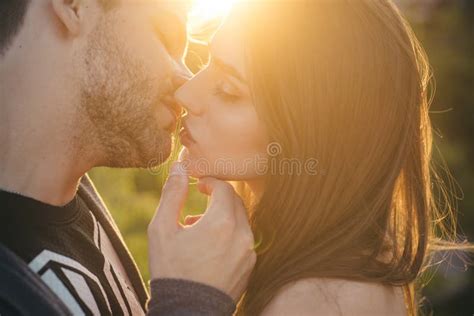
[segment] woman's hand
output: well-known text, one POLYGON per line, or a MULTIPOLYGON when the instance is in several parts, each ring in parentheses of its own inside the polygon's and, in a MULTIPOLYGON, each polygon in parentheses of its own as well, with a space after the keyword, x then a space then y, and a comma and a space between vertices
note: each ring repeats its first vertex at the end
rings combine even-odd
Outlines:
POLYGON ((198 187, 200 191, 210 196, 210 202, 203 216, 189 217, 185 222, 186 227, 179 224, 178 219, 188 193, 188 177, 178 162, 172 168, 168 179, 163 189, 162 197, 156 213, 148 228, 149 248, 149 265, 152 279, 163 278, 176 278, 189 280, 206 284, 219 289, 230 295, 237 302, 248 283, 248 278, 256 262, 256 255, 253 249, 254 240, 243 203, 229 183, 212 178, 205 178, 200 180, 198 187))

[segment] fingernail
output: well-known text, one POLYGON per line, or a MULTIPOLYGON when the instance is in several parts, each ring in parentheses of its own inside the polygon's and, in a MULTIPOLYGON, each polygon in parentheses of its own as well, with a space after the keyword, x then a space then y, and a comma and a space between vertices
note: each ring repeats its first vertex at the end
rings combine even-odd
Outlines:
POLYGON ((172 166, 169 171, 169 176, 186 176, 188 175, 186 170, 183 164, 179 162, 175 162, 172 166))
POLYGON ((185 157, 187 153, 187 149, 184 147, 183 147, 180 152, 178 158, 178 160, 176 161, 180 162, 184 161, 185 157))

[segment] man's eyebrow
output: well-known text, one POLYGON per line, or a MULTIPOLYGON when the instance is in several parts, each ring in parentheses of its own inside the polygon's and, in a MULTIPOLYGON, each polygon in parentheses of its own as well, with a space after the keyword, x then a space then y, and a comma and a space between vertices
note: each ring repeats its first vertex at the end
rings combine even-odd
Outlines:
POLYGON ((188 20, 187 22, 187 14, 183 14, 185 13, 181 11, 171 11, 170 14, 174 23, 178 25, 179 25, 180 29, 185 31, 186 32, 188 20))
POLYGON ((181 18, 175 17, 175 26, 177 29, 179 44, 182 45, 186 45, 187 39, 187 29, 186 22, 182 23, 184 22, 180 19, 181 18))
POLYGON ((211 56, 211 61, 219 68, 226 73, 234 77, 240 81, 245 84, 246 82, 242 75, 239 72, 235 67, 231 65, 224 62, 223 60, 216 56, 211 56))
POLYGON ((183 23, 183 20, 178 17, 175 12, 167 11, 169 12, 164 12, 163 19, 160 23, 162 26, 166 25, 165 29, 163 29, 162 33, 165 37, 165 41, 174 45, 178 45, 180 49, 184 49, 186 46, 188 38, 187 33, 186 23, 183 23))

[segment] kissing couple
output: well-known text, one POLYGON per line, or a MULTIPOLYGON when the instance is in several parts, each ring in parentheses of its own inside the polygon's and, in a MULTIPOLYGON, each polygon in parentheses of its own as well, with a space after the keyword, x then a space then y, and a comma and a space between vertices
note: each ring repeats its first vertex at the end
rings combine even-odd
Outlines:
POLYGON ((348 315, 417 315, 417 282, 435 250, 457 247, 448 216, 442 219, 433 192, 444 192, 431 161, 432 132, 428 113, 430 74, 428 59, 408 23, 391 0, 259 0, 237 2, 209 43, 211 61, 196 74, 192 74, 183 62, 188 46, 187 16, 188 2, 167 0, 1 0, 0 13, 0 315, 8 315, 348 315), (95 167, 144 168, 165 163, 173 148, 173 135, 180 124, 182 128, 179 137, 183 146, 179 161, 173 164, 154 217, 148 228, 149 265, 151 277, 148 290, 113 220, 86 172, 95 167), (198 189, 210 197, 204 215, 178 220, 188 193, 189 177, 199 178, 198 189))

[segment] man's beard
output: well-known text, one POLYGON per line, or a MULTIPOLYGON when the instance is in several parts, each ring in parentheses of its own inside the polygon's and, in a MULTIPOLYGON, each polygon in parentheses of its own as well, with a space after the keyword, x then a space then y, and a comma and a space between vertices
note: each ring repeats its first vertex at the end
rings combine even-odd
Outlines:
POLYGON ((84 125, 91 129, 84 134, 95 139, 84 139, 85 145, 89 142, 98 144, 101 154, 100 165, 111 167, 148 167, 162 163, 167 159, 170 153, 171 142, 169 133, 158 126, 157 109, 160 104, 160 97, 157 85, 157 79, 152 77, 147 73, 146 68, 137 58, 127 52, 109 29, 109 25, 99 25, 90 37, 89 43, 85 55, 85 78, 81 85, 81 94, 80 105, 84 118, 88 122, 84 125))

